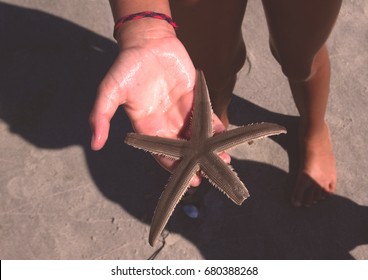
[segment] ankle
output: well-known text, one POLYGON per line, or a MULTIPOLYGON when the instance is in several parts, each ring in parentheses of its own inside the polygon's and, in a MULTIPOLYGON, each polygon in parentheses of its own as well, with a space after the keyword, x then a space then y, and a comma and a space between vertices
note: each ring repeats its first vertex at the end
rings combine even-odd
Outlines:
POLYGON ((303 130, 301 126, 299 140, 300 140, 301 156, 302 161, 306 160, 306 158, 315 156, 319 157, 323 155, 327 155, 329 156, 333 155, 332 143, 329 129, 328 125, 325 121, 322 126, 317 128, 315 127, 303 130))
POLYGON ((329 130, 328 123, 324 120, 320 122, 316 123, 316 122, 313 123, 301 120, 299 127, 299 135, 301 139, 309 140, 318 139, 326 137, 326 135, 329 135, 329 130))

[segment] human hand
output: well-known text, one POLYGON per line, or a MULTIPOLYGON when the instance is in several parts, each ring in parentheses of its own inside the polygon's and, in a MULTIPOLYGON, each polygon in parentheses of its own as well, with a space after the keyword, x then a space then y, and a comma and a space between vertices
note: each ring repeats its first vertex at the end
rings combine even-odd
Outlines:
MULTIPOLYGON (((98 150, 102 148, 107 140, 111 119, 119 106, 123 105, 135 131, 142 134, 153 135, 170 138, 189 138, 190 134, 188 122, 193 102, 193 89, 195 85, 195 69, 184 47, 176 37, 171 27, 165 23, 155 28, 144 26, 150 20, 145 20, 143 24, 127 23, 119 35, 118 41, 120 46, 120 52, 114 63, 102 81, 98 90, 95 104, 90 116, 90 122, 93 134, 91 144, 92 150, 98 150)), ((174 168, 174 161, 160 156, 154 156, 164 168, 170 171, 174 168)), ((225 130, 220 120, 213 114, 215 134, 225 130)), ((200 182, 200 175, 192 179, 191 186, 197 186, 200 182)), ((226 162, 230 162, 230 158, 226 153, 222 153, 222 157, 226 162)))

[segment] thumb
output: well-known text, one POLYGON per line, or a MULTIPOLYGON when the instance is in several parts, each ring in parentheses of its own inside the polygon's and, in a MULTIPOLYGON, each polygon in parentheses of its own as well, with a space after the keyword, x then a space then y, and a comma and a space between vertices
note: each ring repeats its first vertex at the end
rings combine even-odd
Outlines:
POLYGON ((98 89, 97 94, 96 100, 93 108, 90 114, 89 121, 92 133, 91 146, 92 150, 96 151, 101 149, 105 144, 107 140, 109 132, 110 126, 110 122, 117 109, 119 105, 123 103, 118 97, 122 93, 117 93, 119 89, 115 86, 111 87, 107 86, 103 81, 98 89))

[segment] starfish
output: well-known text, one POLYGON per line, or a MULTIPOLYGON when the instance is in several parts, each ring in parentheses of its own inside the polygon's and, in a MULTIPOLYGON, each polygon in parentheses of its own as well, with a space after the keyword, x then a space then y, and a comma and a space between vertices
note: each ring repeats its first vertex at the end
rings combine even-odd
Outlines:
POLYGON ((178 165, 175 169, 159 200, 153 215, 149 237, 149 242, 151 246, 155 245, 176 206, 179 202, 189 187, 191 181, 195 174, 200 171, 203 176, 208 178, 211 183, 230 198, 234 202, 239 205, 249 196, 248 190, 233 170, 230 165, 226 164, 217 154, 221 152, 245 142, 250 142, 261 138, 286 132, 285 128, 276 124, 268 123, 259 123, 240 127, 214 135, 212 124, 212 110, 209 97, 207 85, 202 71, 197 70, 196 84, 194 91, 194 101, 191 124, 191 140, 165 138, 134 133, 128 133, 124 142, 134 147, 148 151, 153 154, 162 155, 174 159, 181 159, 178 165))

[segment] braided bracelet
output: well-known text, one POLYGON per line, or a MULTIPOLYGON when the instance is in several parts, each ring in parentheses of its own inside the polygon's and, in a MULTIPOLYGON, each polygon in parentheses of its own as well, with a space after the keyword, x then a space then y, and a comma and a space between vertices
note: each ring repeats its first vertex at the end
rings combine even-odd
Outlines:
POLYGON ((143 11, 145 12, 140 12, 128 15, 121 18, 115 23, 113 36, 115 38, 117 30, 119 29, 122 24, 128 21, 140 19, 149 17, 152 18, 164 20, 166 21, 172 26, 176 29, 178 28, 177 24, 172 20, 172 18, 165 14, 151 11, 143 11))

